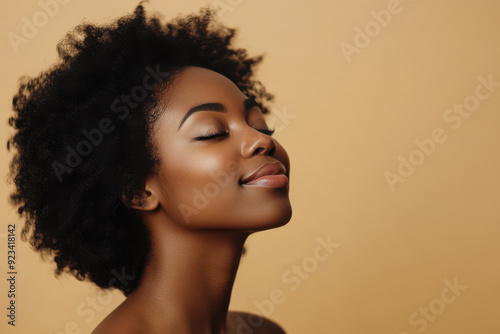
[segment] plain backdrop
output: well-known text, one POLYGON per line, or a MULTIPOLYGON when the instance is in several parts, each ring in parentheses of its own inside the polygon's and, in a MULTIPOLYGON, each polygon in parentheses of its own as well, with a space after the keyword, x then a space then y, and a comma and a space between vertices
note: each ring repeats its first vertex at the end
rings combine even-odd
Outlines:
MULTIPOLYGON (((281 324, 289 333, 342 334, 433 334, 500 333, 499 243, 500 145, 500 71, 499 22, 500 2, 459 0, 267 1, 262 0, 180 1, 151 0, 146 9, 162 13, 165 20, 195 11, 209 2, 225 8, 220 17, 224 24, 238 29, 237 45, 248 49, 251 55, 265 54, 257 76, 276 97, 272 110, 277 131, 274 136, 287 149, 291 162, 290 193, 294 216, 286 226, 250 236, 234 286, 230 309, 263 314, 281 324)), ((43 5, 51 0, 3 1, 1 17, 1 161, 0 295, 1 333, 88 333, 125 298, 118 292, 102 295, 91 284, 66 276, 58 280, 53 275, 54 265, 44 261, 17 237, 17 316, 15 328, 7 325, 7 224, 16 223, 19 232, 23 224, 6 200, 13 187, 5 181, 11 155, 6 151, 6 139, 13 133, 6 122, 12 111, 12 100, 20 75, 36 75, 56 60, 56 44, 67 31, 83 21, 106 23, 133 10, 138 1, 70 0, 63 4, 43 23, 43 5), (22 35, 23 25, 38 19, 38 31, 16 47, 9 41, 13 34, 22 35)))

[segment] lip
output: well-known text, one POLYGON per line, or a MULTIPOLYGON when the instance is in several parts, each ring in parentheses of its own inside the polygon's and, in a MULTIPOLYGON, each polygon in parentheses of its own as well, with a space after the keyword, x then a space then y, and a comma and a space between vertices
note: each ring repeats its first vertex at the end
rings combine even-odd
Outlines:
POLYGON ((264 163, 256 170, 249 175, 242 178, 239 184, 251 186, 278 187, 282 187, 286 186, 288 182, 288 177, 285 175, 286 171, 285 165, 278 161, 264 163))

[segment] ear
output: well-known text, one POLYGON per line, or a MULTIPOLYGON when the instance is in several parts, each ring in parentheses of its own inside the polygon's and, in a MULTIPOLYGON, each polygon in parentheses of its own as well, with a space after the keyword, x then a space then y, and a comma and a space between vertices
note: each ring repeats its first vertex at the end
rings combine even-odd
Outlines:
POLYGON ((143 188, 138 190, 136 197, 132 201, 130 206, 131 208, 143 211, 153 211, 157 209, 159 205, 160 201, 157 185, 154 180, 154 178, 148 177, 144 183, 143 188))

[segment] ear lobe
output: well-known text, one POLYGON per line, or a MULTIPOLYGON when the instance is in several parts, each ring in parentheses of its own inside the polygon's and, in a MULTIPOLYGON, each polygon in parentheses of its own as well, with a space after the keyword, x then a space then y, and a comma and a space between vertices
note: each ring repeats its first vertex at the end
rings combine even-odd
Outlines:
POLYGON ((134 209, 145 211, 151 211, 155 210, 158 206, 159 202, 157 198, 154 194, 149 191, 144 191, 144 190, 139 192, 137 196, 132 200, 130 207, 134 209))
POLYGON ((159 199, 156 192, 150 185, 150 179, 145 184, 143 189, 137 192, 137 194, 132 200, 130 206, 131 208, 143 211, 152 211, 156 209, 159 205, 159 199))

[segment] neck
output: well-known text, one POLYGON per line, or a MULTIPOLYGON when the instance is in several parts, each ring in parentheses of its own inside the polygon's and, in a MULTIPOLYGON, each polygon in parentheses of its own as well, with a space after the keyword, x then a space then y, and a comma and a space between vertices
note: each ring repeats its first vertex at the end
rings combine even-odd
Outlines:
POLYGON ((173 224, 165 224, 165 221, 152 221, 149 225, 151 233, 151 245, 150 256, 145 266, 137 289, 127 298, 127 302, 133 302, 141 311, 142 316, 148 324, 155 324, 155 331, 161 332, 223 334, 233 285, 240 260, 244 243, 249 233, 219 230, 190 230, 173 224))

